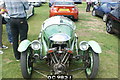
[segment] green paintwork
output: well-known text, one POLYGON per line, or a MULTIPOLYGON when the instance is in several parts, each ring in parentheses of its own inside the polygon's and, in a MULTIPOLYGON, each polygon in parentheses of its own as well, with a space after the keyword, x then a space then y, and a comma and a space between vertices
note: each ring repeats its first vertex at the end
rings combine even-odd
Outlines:
POLYGON ((44 30, 45 33, 48 38, 52 36, 54 34, 60 33, 64 33, 70 36, 71 37, 73 32, 72 28, 68 26, 63 24, 64 25, 59 25, 55 24, 57 25, 52 25, 48 27, 44 30))
POLYGON ((95 41, 88 41, 89 46, 90 45, 94 52, 98 53, 102 53, 102 51, 100 45, 95 41))
POLYGON ((68 43, 68 48, 72 48, 70 49, 74 50, 75 43, 74 45, 75 41, 73 40, 76 40, 75 35, 75 30, 76 26, 75 25, 72 21, 67 18, 58 16, 55 17, 50 18, 46 20, 45 20, 42 26, 42 28, 41 32, 39 36, 40 40, 42 43, 42 54, 45 56, 46 55, 48 50, 50 47, 50 45, 51 43, 49 38, 53 35, 58 33, 62 33, 67 34, 70 38, 71 36, 71 38, 68 43), (72 41, 74 42, 71 42, 72 41))
POLYGON ((50 42, 45 42, 43 35, 41 40, 42 42, 42 55, 44 55, 44 57, 47 53, 48 48, 47 43, 48 43, 50 42))
POLYGON ((23 40, 20 44, 18 48, 19 53, 20 52, 24 52, 28 47, 31 43, 29 40, 23 40))

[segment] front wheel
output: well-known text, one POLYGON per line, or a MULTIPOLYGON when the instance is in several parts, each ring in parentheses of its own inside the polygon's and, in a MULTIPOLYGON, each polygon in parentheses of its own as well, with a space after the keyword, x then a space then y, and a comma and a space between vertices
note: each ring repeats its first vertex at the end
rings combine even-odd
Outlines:
POLYGON ((20 62, 21 66, 21 70, 23 78, 27 79, 31 78, 33 67, 32 55, 32 51, 29 47, 27 50, 21 53, 21 57, 20 62))
POLYGON ((106 31, 111 34, 115 33, 113 31, 113 27, 111 19, 110 21, 109 19, 106 23, 106 31))
POLYGON ((86 61, 87 61, 87 68, 85 69, 86 77, 89 78, 95 78, 98 72, 99 64, 99 54, 95 53, 92 49, 88 52, 88 57, 86 61))

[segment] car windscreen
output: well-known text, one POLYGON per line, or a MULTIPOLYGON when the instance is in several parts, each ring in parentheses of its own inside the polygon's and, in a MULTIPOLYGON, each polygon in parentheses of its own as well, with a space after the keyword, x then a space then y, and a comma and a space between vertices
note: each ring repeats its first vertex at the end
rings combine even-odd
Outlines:
POLYGON ((116 9, 111 11, 110 13, 117 18, 120 19, 120 8, 119 7, 116 9))
POLYGON ((111 7, 118 7, 119 3, 113 3, 112 2, 111 7))
POLYGON ((75 5, 73 4, 75 3, 71 2, 60 1, 58 2, 53 3, 56 5, 75 5))
POLYGON ((107 3, 103 3, 105 4, 101 5, 101 8, 104 8, 102 9, 107 8, 107 3))
POLYGON ((55 34, 60 33, 64 33, 70 36, 71 38, 73 31, 73 29, 67 25, 63 24, 57 25, 59 24, 55 24, 48 26, 44 31, 44 32, 48 38, 55 34))
POLYGON ((61 16, 55 16, 50 18, 45 21, 44 22, 42 26, 42 30, 44 30, 51 25, 64 25, 62 24, 67 25, 70 27, 74 30, 76 29, 76 27, 75 23, 68 18, 61 16))
POLYGON ((120 20, 120 4, 119 2, 118 9, 118 16, 120 20))

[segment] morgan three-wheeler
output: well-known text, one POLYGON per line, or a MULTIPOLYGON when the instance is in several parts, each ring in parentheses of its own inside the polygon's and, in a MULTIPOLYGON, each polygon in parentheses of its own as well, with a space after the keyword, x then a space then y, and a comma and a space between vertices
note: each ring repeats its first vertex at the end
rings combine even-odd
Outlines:
POLYGON ((75 66, 70 64, 73 61, 81 61, 81 63, 83 63, 82 69, 84 69, 85 73, 87 78, 95 78, 98 71, 99 63, 99 55, 102 51, 101 48, 97 42, 92 40, 90 41, 80 41, 82 42, 78 43, 78 38, 76 33, 75 32, 76 26, 74 23, 74 22, 67 18, 62 16, 55 16, 50 18, 49 18, 43 22, 41 31, 37 40, 33 40, 32 42, 28 40, 23 40, 20 44, 18 48, 18 51, 21 52, 21 57, 20 62, 21 66, 21 70, 23 78, 28 79, 26 78, 31 78, 32 72, 34 68, 33 64, 37 56, 39 59, 40 60, 45 60, 50 67, 52 76, 53 75, 67 75, 69 70, 67 69, 71 66, 75 66))

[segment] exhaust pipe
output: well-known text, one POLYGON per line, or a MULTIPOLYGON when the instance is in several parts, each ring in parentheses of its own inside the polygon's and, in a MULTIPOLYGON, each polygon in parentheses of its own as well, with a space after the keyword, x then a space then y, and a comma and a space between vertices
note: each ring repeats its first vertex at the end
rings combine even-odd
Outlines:
POLYGON ((39 57, 39 55, 38 54, 34 54, 33 58, 34 57, 36 59, 40 58, 39 57))

